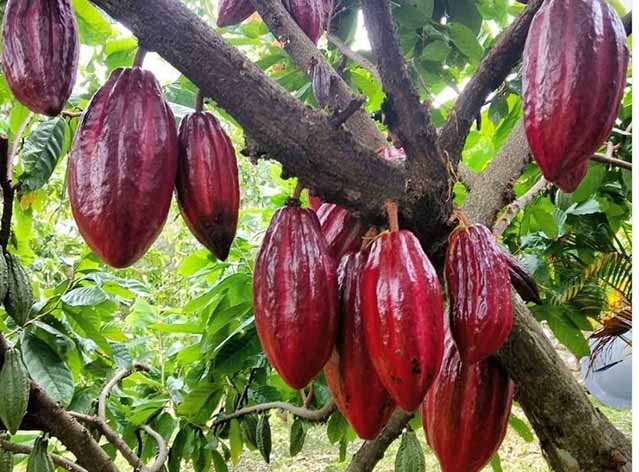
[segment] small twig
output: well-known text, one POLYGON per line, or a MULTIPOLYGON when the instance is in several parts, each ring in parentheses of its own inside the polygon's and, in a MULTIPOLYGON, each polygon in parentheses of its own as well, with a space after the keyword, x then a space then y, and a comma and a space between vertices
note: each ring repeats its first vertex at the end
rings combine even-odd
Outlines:
POLYGON ((366 100, 366 97, 360 96, 352 99, 348 106, 343 110, 337 110, 333 113, 329 119, 329 121, 333 127, 338 127, 345 123, 356 111, 358 111, 363 104, 366 100))
POLYGON ((158 452, 156 457, 154 461, 151 465, 146 468, 149 472, 157 472, 161 471, 164 465, 168 458, 168 449, 167 442, 162 435, 157 432, 147 425, 143 425, 141 428, 150 436, 155 440, 158 445, 158 452))
POLYGON ((632 172, 632 163, 619 159, 602 154, 594 154, 591 158, 591 160, 605 164, 624 169, 632 172))
MULTIPOLYGON (((55 465, 71 472, 88 472, 86 469, 61 456, 48 453, 49 456, 55 465)), ((2 450, 13 453, 18 454, 30 455, 33 450, 33 446, 15 444, 5 440, 0 439, 0 450, 2 450)))
POLYGON ((278 409, 287 411, 298 417, 311 421, 320 422, 328 418, 334 412, 336 407, 335 403, 331 399, 325 406, 318 410, 313 410, 284 402, 272 402, 255 405, 241 409, 231 414, 222 416, 216 419, 212 422, 211 426, 227 422, 233 419, 254 413, 262 412, 274 409, 278 409))
POLYGON ((377 67, 368 59, 361 54, 352 50, 349 46, 344 43, 340 38, 333 34, 328 34, 327 38, 344 56, 350 59, 368 71, 373 76, 375 80, 381 83, 381 79, 377 67))
POLYGON ((150 371, 149 367, 139 364, 134 364, 131 368, 118 370, 114 375, 107 383, 99 395, 98 404, 98 417, 106 423, 106 401, 112 390, 121 380, 129 376, 136 371, 142 371, 146 372, 150 371))
POLYGON ((74 112, 76 111, 71 111, 63 110, 61 114, 63 115, 61 116, 72 118, 81 117, 83 113, 84 112, 80 111, 74 112))
POLYGON ((495 223, 493 227, 493 234, 497 237, 501 236, 511 223, 520 210, 521 210, 531 202, 538 195, 548 188, 551 184, 542 176, 539 181, 535 184, 524 194, 519 198, 508 205, 504 213, 495 223))

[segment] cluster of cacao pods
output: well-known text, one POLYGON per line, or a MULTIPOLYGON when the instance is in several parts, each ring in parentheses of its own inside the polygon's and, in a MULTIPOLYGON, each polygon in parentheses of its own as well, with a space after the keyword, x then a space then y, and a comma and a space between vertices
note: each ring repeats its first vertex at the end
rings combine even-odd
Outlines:
POLYGON ((525 130, 532 153, 547 180, 554 183, 564 192, 573 192, 586 175, 588 161, 609 135, 618 113, 623 93, 629 56, 623 24, 616 13, 606 0, 549 0, 544 3, 534 17, 529 31, 524 53, 523 68, 523 89, 525 130))
MULTIPOLYGON (((317 44, 322 32, 326 29, 330 13, 330 8, 332 4, 332 0, 283 0, 284 6, 298 25, 306 34, 310 38, 313 43, 317 44)), ((241 23, 256 11, 251 0, 221 0, 218 4, 217 20, 216 24, 220 27, 230 26, 241 23)))

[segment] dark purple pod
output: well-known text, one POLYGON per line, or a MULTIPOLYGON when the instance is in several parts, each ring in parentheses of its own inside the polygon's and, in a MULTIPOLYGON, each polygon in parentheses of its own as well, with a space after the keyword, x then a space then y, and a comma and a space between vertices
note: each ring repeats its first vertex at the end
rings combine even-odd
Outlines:
POLYGON ((219 0, 218 5, 217 18, 216 23, 218 27, 224 27, 239 24, 250 16, 256 11, 255 8, 250 0, 219 0))
POLYGON ((326 25, 326 17, 327 9, 325 5, 325 0, 284 0, 284 5, 298 25, 316 45, 326 25))

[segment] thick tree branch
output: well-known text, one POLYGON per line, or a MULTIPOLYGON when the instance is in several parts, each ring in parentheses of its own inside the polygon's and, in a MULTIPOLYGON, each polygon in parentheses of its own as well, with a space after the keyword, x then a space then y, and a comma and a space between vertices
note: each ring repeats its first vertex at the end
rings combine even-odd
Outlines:
MULTIPOLYGON (((49 453, 48 454, 55 465, 66 470, 73 472, 88 472, 86 469, 61 456, 49 453)), ((30 455, 34 447, 26 445, 15 444, 0 438, 0 450, 2 450, 16 454, 21 454, 30 455)))
POLYGON ((526 8, 489 51, 472 78, 464 88, 440 133, 440 145, 447 151, 450 158, 455 165, 460 161, 466 138, 472 125, 490 93, 494 91, 506 78, 511 72, 513 68, 520 60, 530 25, 535 14, 542 4, 544 0, 531 0, 526 8))
POLYGON ((230 414, 221 416, 217 418, 211 423, 211 427, 230 421, 230 420, 251 414, 276 409, 287 411, 298 417, 316 422, 320 422, 326 420, 336 409, 335 402, 331 401, 318 410, 313 410, 284 402, 271 402, 254 405, 240 409, 230 414))
POLYGON ((505 211, 501 217, 496 222, 493 227, 493 233, 496 237, 500 237, 512 222, 516 215, 531 202, 535 199, 534 198, 548 188, 551 184, 541 177, 527 192, 507 206, 505 211))

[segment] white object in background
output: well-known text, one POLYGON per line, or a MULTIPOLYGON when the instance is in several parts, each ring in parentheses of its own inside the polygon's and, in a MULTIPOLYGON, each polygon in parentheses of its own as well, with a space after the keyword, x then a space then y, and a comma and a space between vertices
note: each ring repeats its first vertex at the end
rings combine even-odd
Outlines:
MULTIPOLYGON (((585 384, 590 393, 607 406, 623 409, 632 409, 632 348, 622 339, 618 337, 607 346, 597 357, 592 365, 588 356, 581 360, 581 369, 585 384)), ((632 339, 632 330, 623 336, 627 339, 632 339)), ((591 340, 590 345, 592 350, 596 344, 596 340, 591 340)))

